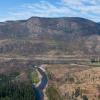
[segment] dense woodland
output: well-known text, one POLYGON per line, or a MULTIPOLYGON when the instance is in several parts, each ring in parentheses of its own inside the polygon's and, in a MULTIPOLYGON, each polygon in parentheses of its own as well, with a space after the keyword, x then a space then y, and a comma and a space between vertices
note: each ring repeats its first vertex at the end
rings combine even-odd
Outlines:
POLYGON ((0 75, 0 100, 35 100, 34 91, 32 89, 32 84, 28 82, 27 83, 19 82, 14 82, 11 78, 11 77, 3 75, 0 75))

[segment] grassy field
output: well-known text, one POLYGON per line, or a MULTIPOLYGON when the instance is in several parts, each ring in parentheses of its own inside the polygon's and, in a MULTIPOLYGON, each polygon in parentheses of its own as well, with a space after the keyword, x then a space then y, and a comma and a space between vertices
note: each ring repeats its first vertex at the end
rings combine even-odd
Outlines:
POLYGON ((35 68, 31 74, 32 83, 37 84, 39 81, 38 73, 37 72, 35 68))
POLYGON ((59 92, 56 87, 52 86, 48 86, 46 90, 46 95, 47 93, 48 100, 63 100, 62 97, 61 97, 59 92))
MULTIPOLYGON (((62 98, 63 96, 63 100, 100 100, 99 95, 100 92, 99 92, 97 88, 100 83, 100 66, 97 67, 91 64, 91 66, 89 65, 81 65, 75 64, 77 65, 65 64, 57 64, 53 65, 53 64, 51 65, 47 65, 45 69, 47 70, 49 76, 49 80, 48 84, 52 85, 57 87, 58 95, 59 93, 62 98), (77 92, 79 92, 78 88, 80 88, 81 92, 81 95, 80 95, 76 97, 77 92)), ((57 97, 55 93, 56 92, 49 92, 51 91, 55 91, 52 89, 47 91, 49 91, 48 94, 47 94, 50 99, 48 100, 58 100, 60 99, 55 99, 55 96, 57 97), (52 96, 54 93, 54 97, 52 96), (54 99, 52 99, 53 97, 54 99)))

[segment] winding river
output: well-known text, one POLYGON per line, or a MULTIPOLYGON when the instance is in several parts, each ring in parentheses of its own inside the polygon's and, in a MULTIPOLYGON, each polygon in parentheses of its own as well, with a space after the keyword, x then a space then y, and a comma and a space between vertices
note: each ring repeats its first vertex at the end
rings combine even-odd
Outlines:
POLYGON ((40 73, 41 77, 42 77, 38 85, 37 86, 33 84, 32 88, 33 86, 33 90, 35 90, 35 95, 36 93, 35 97, 35 100, 44 100, 44 95, 43 90, 45 89, 48 82, 48 78, 46 74, 46 71, 41 67, 43 66, 41 66, 37 68, 39 73, 40 73))

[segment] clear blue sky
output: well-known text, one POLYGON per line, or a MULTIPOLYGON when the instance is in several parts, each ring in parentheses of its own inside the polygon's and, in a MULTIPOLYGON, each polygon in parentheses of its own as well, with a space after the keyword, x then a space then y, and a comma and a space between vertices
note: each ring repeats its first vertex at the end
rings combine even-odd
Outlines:
POLYGON ((28 18, 32 16, 49 17, 81 17, 85 18, 99 22, 100 22, 100 0, 1 0, 0 3, 0 21, 13 20, 27 19, 28 18))

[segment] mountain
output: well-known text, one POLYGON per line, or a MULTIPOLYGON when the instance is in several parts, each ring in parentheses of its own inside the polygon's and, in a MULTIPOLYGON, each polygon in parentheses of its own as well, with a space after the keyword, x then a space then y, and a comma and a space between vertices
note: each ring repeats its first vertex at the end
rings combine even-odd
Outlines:
POLYGON ((32 17, 27 20, 11 21, 1 22, 0 25, 0 54, 13 55, 31 56, 40 55, 54 55, 58 54, 77 55, 100 55, 100 23, 97 23, 87 19, 75 17, 71 17, 53 18, 48 18, 36 17, 32 17))

